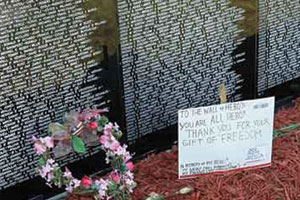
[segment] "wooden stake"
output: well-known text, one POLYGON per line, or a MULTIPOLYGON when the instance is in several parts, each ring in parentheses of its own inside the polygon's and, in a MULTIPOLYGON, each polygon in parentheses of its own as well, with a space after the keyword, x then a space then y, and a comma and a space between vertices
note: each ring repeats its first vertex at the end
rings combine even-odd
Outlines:
POLYGON ((220 86, 218 90, 220 98, 220 104, 228 103, 227 102, 226 88, 224 84, 223 84, 221 85, 220 86))

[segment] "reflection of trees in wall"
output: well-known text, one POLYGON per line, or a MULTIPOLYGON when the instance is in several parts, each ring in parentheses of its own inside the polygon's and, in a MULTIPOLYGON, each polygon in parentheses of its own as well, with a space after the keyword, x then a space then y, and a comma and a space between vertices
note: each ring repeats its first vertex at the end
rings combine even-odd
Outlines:
POLYGON ((256 89, 255 88, 256 82, 255 78, 256 56, 256 44, 257 26, 257 0, 230 0, 230 5, 241 8, 244 10, 243 16, 244 18, 236 23, 242 31, 239 35, 239 37, 246 37, 242 44, 235 50, 233 54, 237 55, 244 52, 245 54, 245 62, 240 62, 235 64, 232 68, 236 73, 240 74, 242 79, 245 80, 241 84, 241 88, 239 92, 242 92, 244 98, 246 99, 253 98, 256 89))
POLYGON ((243 15, 244 17, 244 19, 238 22, 239 27, 243 30, 243 36, 248 37, 250 37, 256 34, 257 32, 257 0, 230 0, 232 6, 240 7, 241 8, 245 11, 243 15))
MULTIPOLYGON (((116 0, 88 0, 84 2, 83 7, 86 9, 93 9, 93 11, 87 13, 88 19, 94 22, 100 22, 104 21, 107 23, 100 28, 99 26, 95 31, 90 35, 91 43, 94 48, 98 48, 103 45, 107 45, 110 56, 115 52, 119 44, 118 24, 117 19, 117 4, 116 0)), ((256 34, 257 20, 257 9, 256 0, 231 0, 231 5, 242 8, 245 11, 243 15, 244 19, 238 22, 241 29, 244 30, 243 35, 244 36, 248 37, 256 34)))
POLYGON ((83 7, 87 10, 91 10, 87 15, 87 19, 97 23, 106 22, 100 28, 100 26, 89 35, 91 42, 91 46, 96 50, 100 48, 104 45, 108 46, 108 51, 109 55, 113 55, 116 51, 118 47, 119 43, 118 23, 117 20, 117 5, 116 0, 88 0, 84 2, 83 7))

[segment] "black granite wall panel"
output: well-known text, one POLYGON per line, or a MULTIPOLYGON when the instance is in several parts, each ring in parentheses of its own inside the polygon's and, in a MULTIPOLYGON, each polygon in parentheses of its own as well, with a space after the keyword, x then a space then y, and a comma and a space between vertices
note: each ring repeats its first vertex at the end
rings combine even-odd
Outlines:
POLYGON ((122 61, 124 88, 128 140, 133 140, 140 136, 166 127, 177 122, 177 109, 210 104, 218 102, 218 88, 222 83, 226 85, 230 100, 238 100, 242 96, 237 92, 243 79, 231 69, 233 65, 244 62, 244 53, 233 56, 233 52, 245 38, 240 37, 240 31, 236 23, 242 19, 243 10, 229 6, 230 0, 207 0, 203 1, 181 0, 152 0, 148 1, 138 0, 118 0, 120 27, 122 61))
MULTIPOLYGON (((31 137, 44 134, 44 130, 51 121, 60 120, 65 112, 82 107, 91 106, 95 104, 101 105, 102 99, 108 91, 97 84, 101 69, 93 58, 102 52, 93 50, 90 45, 88 37, 101 23, 87 20, 86 15, 89 10, 82 9, 82 0, 1 0, 0 5, 0 134, 0 190, 35 176, 36 157, 32 148, 31 137)), ((69 162, 80 157, 73 155, 65 158, 64 163, 69 162)))
POLYGON ((296 78, 300 77, 300 23, 300 2, 295 0, 269 0, 271 1, 259 0, 259 13, 260 21, 259 19, 258 58, 258 72, 257 76, 258 82, 258 91, 259 95, 263 95, 265 90, 269 89, 276 86, 296 78))

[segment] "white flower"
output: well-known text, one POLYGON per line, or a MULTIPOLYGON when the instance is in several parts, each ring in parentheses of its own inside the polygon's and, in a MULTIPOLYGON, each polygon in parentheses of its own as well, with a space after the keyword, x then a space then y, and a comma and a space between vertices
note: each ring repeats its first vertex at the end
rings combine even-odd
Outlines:
POLYGON ((80 180, 76 179, 72 179, 70 183, 69 184, 65 189, 67 192, 72 193, 73 189, 79 187, 81 182, 80 180))
POLYGON ((73 187, 69 185, 64 189, 69 193, 72 193, 73 189, 73 187))
POLYGON ((126 154, 126 148, 125 150, 124 145, 123 147, 121 146, 119 146, 115 153, 117 153, 115 154, 121 156, 126 154))
POLYGON ((65 169, 65 173, 64 171, 63 177, 68 178, 72 178, 72 174, 67 167, 65 169))
POLYGON ((134 177, 133 173, 131 171, 127 171, 125 174, 127 178, 128 177, 129 179, 133 179, 134 177))
POLYGON ((125 179, 125 183, 128 185, 133 185, 135 182, 131 179, 125 179))
POLYGON ((119 146, 115 152, 116 155, 121 156, 124 161, 125 162, 126 162, 132 159, 132 157, 128 151, 126 150, 127 146, 128 145, 122 145, 124 146, 119 146))
POLYGON ((54 146, 54 141, 52 137, 47 136, 47 137, 44 138, 44 142, 47 147, 49 148, 53 148, 54 146))
POLYGON ((50 159, 47 160, 47 163, 52 164, 56 163, 55 162, 54 160, 50 158, 50 159))
POLYGON ((98 197, 101 199, 105 198, 106 197, 107 197, 106 191, 107 191, 109 183, 109 181, 107 180, 99 179, 101 180, 96 180, 95 183, 98 188, 98 197))
POLYGON ((47 182, 51 182, 54 177, 55 176, 51 173, 48 173, 47 176, 47 182))
POLYGON ((53 170, 52 166, 48 163, 46 163, 46 165, 42 167, 43 168, 39 170, 40 176, 44 178, 46 178, 47 174, 53 170))
POLYGON ((81 181, 77 179, 73 179, 72 181, 73 185, 74 188, 79 187, 81 183, 81 181))
POLYGON ((120 127, 119 126, 115 121, 114 125, 114 129, 118 131, 120 127))

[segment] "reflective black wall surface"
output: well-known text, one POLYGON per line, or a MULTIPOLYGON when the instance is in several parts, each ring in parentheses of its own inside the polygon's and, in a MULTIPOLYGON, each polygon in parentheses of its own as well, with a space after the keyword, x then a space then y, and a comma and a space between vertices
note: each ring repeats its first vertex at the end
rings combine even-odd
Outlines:
MULTIPOLYGON (((140 154, 152 148, 158 149, 173 142, 176 138, 177 109, 219 103, 218 88, 223 83, 226 87, 229 101, 274 95, 280 100, 289 96, 289 100, 299 96, 300 63, 299 58, 299 7, 299 1, 254 0, 206 0, 202 1, 190 0, 125 0, 5 0, 0 2, 0 158, 0 199, 28 199, 42 193, 46 197, 53 195, 50 191, 59 192, 42 186, 43 181, 37 177, 34 171, 36 160, 32 147, 31 136, 46 135, 45 129, 50 122, 61 120, 65 112, 75 109, 93 106, 110 108, 110 117, 119 123, 126 134, 124 140, 131 144, 131 149, 140 154)), ((62 164, 66 164, 80 176, 86 173, 93 173, 105 167, 102 154, 95 147, 84 158, 73 154, 61 159, 62 164)))
POLYGON ((299 46, 300 32, 299 28, 300 22, 300 3, 297 1, 279 1, 273 0, 271 1, 260 1, 260 22, 259 26, 260 30, 259 35, 259 43, 258 50, 259 48, 258 66, 257 68, 258 72, 257 76, 258 82, 258 93, 263 94, 266 90, 287 82, 300 77, 300 53, 299 46))
MULTIPOLYGON (((31 136, 46 135, 46 127, 52 121, 60 120, 66 111, 96 105, 100 107, 108 104, 109 100, 107 96, 109 88, 102 83, 104 73, 99 64, 103 57, 103 46, 106 38, 100 36, 104 30, 105 24, 112 21, 98 14, 98 5, 96 1, 87 2, 68 0, 42 0, 38 1, 30 0, 4 1, 0 2, 0 93, 0 189, 4 189, 15 184, 36 176, 35 170, 36 158, 32 147, 31 136)), ((62 159, 65 164, 80 158, 75 155, 71 155, 62 159)), ((109 44, 109 53, 113 54, 114 48, 113 44, 109 44)), ((116 37, 110 34, 111 39, 116 37)), ((93 149, 90 154, 96 153, 93 149)))
POLYGON ((299 28, 300 20, 300 3, 297 1, 288 1, 266 0, 268 1, 259 0, 259 26, 258 49, 257 83, 257 89, 258 95, 274 95, 281 97, 292 95, 295 96, 299 95, 300 59, 300 51, 299 47, 300 32, 299 28))
MULTIPOLYGON (((218 102, 218 87, 225 83, 228 96, 232 102, 242 98, 241 88, 245 80, 237 71, 251 70, 246 68, 255 66, 245 66, 246 53, 245 49, 240 48, 246 41, 247 32, 242 27, 244 10, 233 2, 227 0, 213 1, 186 1, 178 0, 156 1, 132 1, 118 0, 121 41, 122 66, 124 85, 124 94, 128 139, 133 140, 144 135, 176 123, 178 109, 200 106, 218 102)), ((252 43, 255 47, 255 39, 252 43)))

